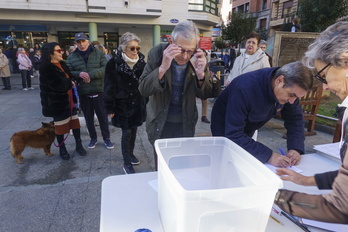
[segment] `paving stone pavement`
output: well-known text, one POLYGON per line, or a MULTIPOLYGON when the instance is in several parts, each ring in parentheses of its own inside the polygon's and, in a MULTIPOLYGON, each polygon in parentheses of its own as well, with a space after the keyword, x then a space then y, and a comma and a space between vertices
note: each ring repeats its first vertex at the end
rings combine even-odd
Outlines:
MULTIPOLYGON (((73 136, 69 136, 66 142, 68 150, 72 156, 70 160, 64 161, 58 156, 58 148, 52 145, 51 151, 54 155, 50 157, 46 156, 41 149, 26 148, 23 153, 24 159, 22 164, 17 164, 15 160, 11 155, 9 149, 9 140, 13 133, 22 130, 34 130, 41 127, 41 122, 48 122, 52 119, 43 117, 41 112, 39 84, 37 77, 32 78, 34 90, 22 91, 21 80, 19 73, 11 76, 12 91, 0 90, 0 129, 1 133, 0 140, 0 232, 95 232, 99 231, 101 193, 101 183, 103 179, 111 175, 124 175, 122 168, 123 162, 121 152, 121 130, 110 125, 111 140, 116 146, 111 150, 106 149, 103 143, 99 128, 97 128, 99 142, 94 149, 87 149, 87 156, 83 157, 74 154, 74 141, 73 136)), ((137 173, 154 171, 153 148, 148 141, 144 125, 139 127, 136 141, 135 154, 142 164, 134 167, 137 173)), ((273 119, 259 130, 258 140, 276 151, 278 147, 286 147, 286 140, 281 137, 285 131, 280 120, 273 119)), ((331 143, 332 135, 317 131, 317 135, 306 138, 306 153, 312 153, 314 144, 331 143)), ((210 136, 210 124, 203 123, 199 120, 196 127, 196 136, 210 136)), ((82 127, 81 131, 84 148, 88 148, 89 138, 86 129, 82 127)), ((197 99, 197 107, 201 112, 201 101, 197 99)), ((213 103, 210 98, 209 103, 210 112, 213 103)), ((137 206, 129 206, 136 210, 137 206)))

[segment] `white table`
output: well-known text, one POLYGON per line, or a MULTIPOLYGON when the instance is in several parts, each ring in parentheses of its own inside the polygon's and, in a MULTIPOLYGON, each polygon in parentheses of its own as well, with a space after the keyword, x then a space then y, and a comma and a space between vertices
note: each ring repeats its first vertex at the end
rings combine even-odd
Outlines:
MULTIPOLYGON (((151 184, 156 184, 157 178, 157 172, 151 172, 147 173, 143 173, 128 175, 111 176, 104 179, 102 183, 100 232, 133 232, 138 229, 143 228, 149 229, 153 232, 163 232, 158 211, 157 192, 151 184)), ((316 173, 334 170, 338 169, 341 161, 332 159, 316 154, 303 155, 301 163, 298 167, 304 171, 300 174, 307 175, 312 175, 316 173)), ((283 225, 277 223, 270 218, 266 230, 268 232, 304 232, 301 229, 284 217, 272 213, 272 215, 283 223, 283 225)), ((329 191, 321 191, 314 187, 299 186, 290 182, 284 182, 284 188, 299 191, 318 194, 327 192, 329 191)), ((311 231, 319 232, 324 230, 311 228, 311 231)))

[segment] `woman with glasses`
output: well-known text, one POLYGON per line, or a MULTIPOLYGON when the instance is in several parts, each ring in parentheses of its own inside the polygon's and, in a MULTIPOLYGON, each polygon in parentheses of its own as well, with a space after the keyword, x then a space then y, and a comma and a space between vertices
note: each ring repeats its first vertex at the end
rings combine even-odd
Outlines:
MULTIPOLYGON (((53 117, 55 131, 60 153, 60 157, 64 160, 70 159, 70 155, 65 146, 65 141, 68 135, 64 139, 64 135, 69 133, 71 128, 76 142, 76 153, 82 156, 86 156, 86 150, 83 148, 80 136, 80 125, 75 105, 77 101, 73 88, 75 85, 72 74, 63 59, 63 52, 58 43, 53 42, 44 45, 41 51, 42 55, 41 57, 42 63, 40 67, 40 92, 43 116, 48 117, 53 117)), ((83 81, 81 79, 77 81, 83 81)))
POLYGON ((270 67, 270 62, 269 64, 268 56, 258 47, 261 39, 260 33, 252 32, 246 37, 245 52, 240 53, 242 54, 236 58, 234 62, 233 67, 229 75, 224 84, 225 86, 229 85, 232 80, 236 77, 242 74, 260 69, 266 67, 270 67))
POLYGON ((126 174, 136 173, 133 166, 141 163, 134 155, 134 150, 137 128, 142 125, 146 117, 145 98, 143 98, 139 92, 138 87, 139 79, 145 66, 144 55, 139 52, 140 48, 140 38, 133 33, 127 32, 121 36, 119 50, 114 58, 110 59, 107 64, 105 72, 105 83, 104 87, 105 97, 105 105, 107 113, 112 120, 113 125, 122 129, 122 133, 121 146, 124 163, 123 168, 126 174))
MULTIPOLYGON (((287 169, 278 169, 277 173, 283 180, 287 180, 305 186, 316 186, 320 189, 332 189, 331 193, 319 195, 311 195, 285 190, 280 190, 277 195, 275 203, 287 212, 293 214, 294 216, 301 217, 328 222, 348 224, 348 158, 346 144, 348 137, 344 136, 341 143, 340 152, 342 163, 340 170, 318 174, 314 176, 304 176, 287 169)), ((339 22, 331 26, 321 33, 314 43, 309 46, 309 50, 305 53, 304 62, 308 67, 313 68, 316 73, 314 77, 322 83, 324 90, 328 90, 340 97, 343 101, 342 106, 348 107, 348 22, 339 22)), ((347 121, 348 111, 346 110, 343 117, 343 125, 347 125, 347 121)), ((344 127, 342 130, 348 133, 348 128, 344 127)))

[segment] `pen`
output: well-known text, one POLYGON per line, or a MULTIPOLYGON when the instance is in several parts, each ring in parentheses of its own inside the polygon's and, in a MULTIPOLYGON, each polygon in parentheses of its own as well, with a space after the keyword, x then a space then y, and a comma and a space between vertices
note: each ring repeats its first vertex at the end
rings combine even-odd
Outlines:
POLYGON ((272 212, 273 210, 276 214, 280 215, 280 214, 276 209, 272 207, 272 212))
POLYGON ((281 155, 286 156, 285 152, 282 150, 283 149, 279 147, 279 152, 280 150, 281 155))
POLYGON ((303 230, 307 232, 310 232, 310 230, 308 230, 308 228, 300 223, 300 222, 295 219, 290 215, 286 213, 283 211, 281 211, 281 215, 285 215, 284 216, 295 224, 303 230))
MULTIPOLYGON (((281 155, 286 156, 286 155, 282 148, 279 147, 279 152, 280 150, 281 155)), ((291 164, 290 167, 291 169, 291 164)))
POLYGON ((284 225, 282 223, 271 215, 269 217, 279 224, 284 225))

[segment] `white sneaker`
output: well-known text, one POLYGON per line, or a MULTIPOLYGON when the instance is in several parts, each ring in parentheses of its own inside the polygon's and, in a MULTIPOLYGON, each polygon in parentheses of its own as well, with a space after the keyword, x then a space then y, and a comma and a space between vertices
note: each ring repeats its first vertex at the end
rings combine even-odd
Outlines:
POLYGON ((27 89, 34 90, 34 88, 32 87, 30 87, 27 89))
POLYGON ((31 74, 31 78, 34 78, 33 74, 32 76, 31 74))
POLYGON ((28 91, 28 88, 23 88, 24 91, 28 91))

